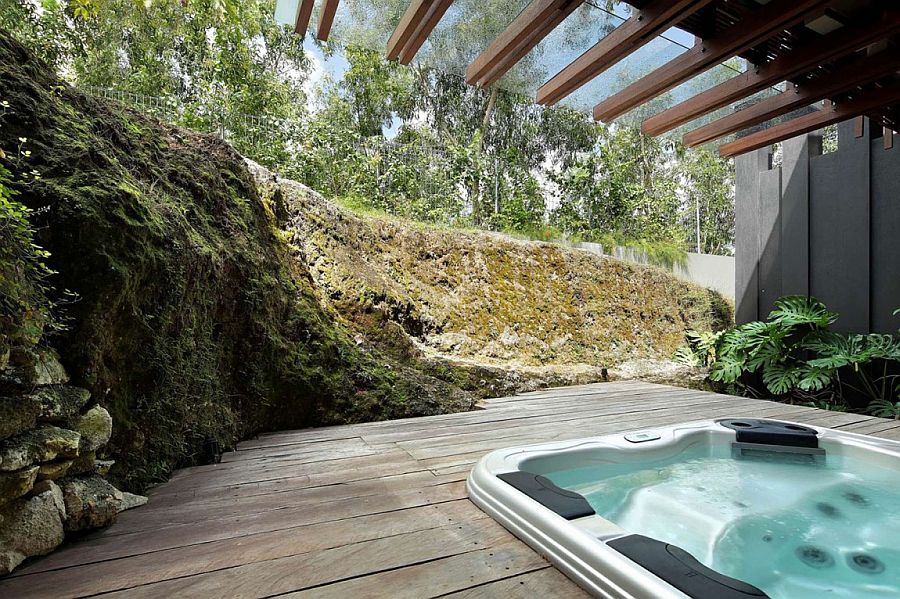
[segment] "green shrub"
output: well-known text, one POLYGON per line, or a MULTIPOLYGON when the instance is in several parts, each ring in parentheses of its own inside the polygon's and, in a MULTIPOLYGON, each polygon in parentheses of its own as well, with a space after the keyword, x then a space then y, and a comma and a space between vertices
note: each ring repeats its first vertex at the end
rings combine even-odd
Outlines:
MULTIPOLYGON (((46 279, 53 273, 44 262, 50 255, 35 242, 35 232, 30 220, 31 210, 16 200, 16 192, 11 186, 14 176, 6 164, 16 163, 20 168, 30 157, 30 151, 25 149, 28 139, 18 138, 18 148, 8 153, 0 147, 0 353, 7 349, 11 342, 29 340, 34 344, 40 338, 45 327, 59 328, 60 324, 53 316, 53 305, 47 295, 46 279)), ((9 103, 2 99, 0 103, 0 127, 10 110, 9 103)), ((39 179, 39 174, 33 170, 25 174, 32 179, 39 179)))
MULTIPOLYGON (((732 385, 747 385, 748 375, 759 374, 766 391, 777 396, 822 402, 824 396, 831 405, 854 405, 864 401, 864 408, 874 414, 895 417, 900 411, 896 397, 899 391, 896 383, 900 376, 900 340, 891 335, 869 334, 838 334, 828 329, 839 317, 817 299, 800 296, 787 296, 778 300, 766 321, 757 321, 737 326, 721 335, 713 349, 709 347, 709 338, 704 339, 707 354, 712 359, 710 378, 714 381, 732 385)), ((698 352, 703 352, 696 333, 689 333, 690 347, 680 350, 676 358, 683 362, 698 364, 698 352)))

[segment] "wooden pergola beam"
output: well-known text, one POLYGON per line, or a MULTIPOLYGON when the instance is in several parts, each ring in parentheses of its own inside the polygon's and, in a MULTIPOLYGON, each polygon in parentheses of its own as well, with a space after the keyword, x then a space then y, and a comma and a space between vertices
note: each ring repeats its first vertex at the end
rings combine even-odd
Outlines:
POLYGON ((412 0, 391 37, 387 47, 387 56, 389 60, 399 59, 402 64, 409 64, 415 56, 428 37, 452 4, 453 0, 412 0))
POLYGON ((868 20, 847 26, 825 35, 810 43, 782 55, 770 62, 749 70, 643 121, 641 128, 645 135, 660 135, 699 117, 747 97, 773 85, 793 79, 822 64, 834 61, 869 45, 896 34, 900 33, 900 10, 890 10, 874 23, 868 20))
POLYGON ((714 0, 654 0, 616 28, 537 90, 537 103, 549 106, 554 105, 623 59, 651 41, 658 35, 714 0))
POLYGON ((339 2, 339 0, 324 0, 324 3, 321 9, 318 29, 317 32, 317 38, 321 41, 327 41, 329 37, 334 21, 339 2))
POLYGON ((694 47, 594 107, 594 118, 599 121, 609 121, 673 88, 683 82, 736 55, 746 51, 782 31, 798 24, 824 10, 831 0, 772 0, 727 29, 712 38, 698 42, 694 47))
POLYGON ((873 56, 862 57, 830 73, 761 101, 756 104, 717 120, 686 134, 683 138, 684 144, 690 147, 696 146, 748 128, 774 118, 787 114, 796 109, 813 104, 819 101, 852 91, 856 87, 875 82, 900 71, 900 53, 894 48, 889 48, 873 56))
POLYGON ((563 21, 568 16, 582 4, 584 0, 533 0, 516 18, 468 67, 466 73, 466 81, 471 85, 489 86, 501 77, 563 21))
POLYGON ((813 131, 878 110, 890 105, 900 103, 900 82, 861 94, 835 105, 828 100, 823 110, 801 116, 768 129, 757 132, 720 147, 719 152, 722 157, 730 157, 765 147, 813 131))
POLYGON ((298 11, 297 18, 295 25, 295 33, 305 36, 309 26, 315 0, 301 0, 298 11))

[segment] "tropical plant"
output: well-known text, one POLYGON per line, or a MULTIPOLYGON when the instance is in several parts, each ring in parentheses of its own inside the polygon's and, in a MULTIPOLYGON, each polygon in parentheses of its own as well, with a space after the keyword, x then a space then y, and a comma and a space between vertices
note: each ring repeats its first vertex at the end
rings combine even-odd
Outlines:
MULTIPOLYGON (((48 297, 48 287, 46 279, 54 273, 45 263, 50 254, 36 243, 35 230, 31 222, 32 210, 16 200, 17 193, 12 184, 14 179, 11 167, 22 174, 18 177, 20 184, 28 184, 40 179, 40 175, 36 170, 28 168, 28 160, 32 157, 27 138, 19 138, 17 149, 7 152, 0 148, 0 354, 4 351, 5 337, 13 334, 34 340, 40 337, 45 328, 57 329, 63 325, 53 312, 54 305, 48 297)), ((8 101, 0 99, 0 127, 7 115, 13 110, 8 101)))
MULTIPOLYGON (((740 384, 746 381, 748 374, 758 373, 767 391, 777 396, 791 396, 809 402, 864 407, 870 412, 894 418, 899 408, 895 400, 900 391, 900 339, 892 335, 870 334, 840 334, 828 330, 838 317, 813 297, 788 296, 778 300, 766 321, 756 321, 735 327, 722 335, 718 342, 710 373, 711 380, 729 384, 740 384)), ((692 355, 685 350, 679 354, 682 360, 689 360, 692 355)))
POLYGON ((726 331, 720 331, 716 332, 688 330, 685 334, 688 344, 677 349, 673 357, 674 361, 678 363, 693 367, 708 367, 716 361, 717 345, 726 331))
POLYGON ((767 321, 756 321, 735 327, 723 335, 719 345, 718 358, 711 368, 710 376, 711 380, 736 384, 745 373, 761 373, 763 384, 774 395, 783 395, 796 388, 805 389, 820 388, 831 379, 820 368, 810 367, 803 359, 804 344, 810 334, 824 332, 838 317, 816 299, 800 296, 787 296, 776 301, 774 310, 769 314, 767 321))
POLYGON ((871 402, 867 411, 873 415, 879 417, 900 420, 900 401, 893 402, 886 399, 876 399, 871 402))
POLYGON ((891 363, 900 362, 900 341, 893 336, 876 334, 860 335, 841 335, 829 332, 823 332, 812 336, 804 342, 804 348, 814 353, 817 357, 806 362, 809 372, 816 374, 806 381, 806 390, 818 391, 826 386, 829 381, 837 381, 839 385, 845 385, 875 401, 887 401, 900 375, 890 372, 891 363), (846 377, 841 378, 841 372, 849 372, 856 385, 850 383, 846 377), (874 372, 874 366, 880 367, 878 372, 874 372))

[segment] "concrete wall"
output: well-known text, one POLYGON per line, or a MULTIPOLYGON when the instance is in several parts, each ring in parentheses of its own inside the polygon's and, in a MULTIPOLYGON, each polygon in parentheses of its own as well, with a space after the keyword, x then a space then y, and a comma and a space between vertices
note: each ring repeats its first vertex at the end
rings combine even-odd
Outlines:
MULTIPOLYGON (((683 279, 717 291, 729 299, 735 300, 735 271, 736 265, 734 257, 702 254, 688 253, 686 265, 675 264, 671 270, 675 275, 683 279)), ((576 244, 577 248, 601 255, 608 255, 626 261, 642 264, 650 264, 648 257, 642 252, 631 248, 617 247, 605 251, 601 244, 584 242, 576 244)))
POLYGON ((765 318, 777 298, 788 294, 813 295, 841 316, 834 329, 846 332, 868 332, 897 333, 900 319, 891 313, 900 306, 900 148, 885 149, 880 130, 873 132, 867 119, 860 137, 852 120, 840 125, 838 151, 822 155, 820 134, 805 135, 785 142, 782 167, 773 169, 768 149, 737 157, 736 196, 736 315, 738 323, 765 318))

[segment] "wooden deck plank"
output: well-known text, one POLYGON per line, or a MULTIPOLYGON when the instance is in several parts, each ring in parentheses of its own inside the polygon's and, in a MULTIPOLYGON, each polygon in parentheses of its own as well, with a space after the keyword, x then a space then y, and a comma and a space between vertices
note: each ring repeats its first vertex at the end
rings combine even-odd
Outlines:
POLYGON ((435 505, 429 505, 350 519, 302 526, 266 533, 261 533, 190 546, 101 561, 76 563, 51 557, 15 573, 18 585, 9 589, 22 597, 46 597, 61 589, 75 596, 123 590, 138 586, 295 555, 306 554, 388 537, 447 526, 459 520, 472 521, 488 517, 466 499, 435 505), (73 579, 70 567, 78 565, 79 576, 73 579))
POLYGON ((373 573, 396 569, 512 542, 512 535, 488 519, 477 519, 447 526, 371 540, 317 552, 279 558, 142 586, 108 594, 107 597, 156 598, 179 594, 197 597, 248 597, 259 598, 317 587, 373 573))
POLYGON ((287 594, 281 597, 296 599, 345 599, 349 597, 356 599, 387 597, 394 599, 419 599, 423 597, 437 597, 489 583, 501 578, 546 569, 547 562, 517 541, 507 543, 484 549, 465 553, 425 563, 353 579, 330 585, 287 594))
POLYGON ((555 596, 582 597, 583 593, 549 564, 472 505, 465 496, 464 481, 473 464, 488 451, 506 446, 593 436, 725 416, 782 418, 890 438, 900 438, 900 422, 865 416, 714 394, 641 382, 616 382, 539 391, 484 402, 485 410, 461 414, 271 433, 242 444, 220 464, 184 469, 153 491, 148 506, 123 514, 117 525, 27 565, 0 582, 0 597, 67 597, 94 595, 131 597, 188 596, 257 597, 276 595, 298 597, 443 597, 466 598, 555 596))
POLYGON ((491 599, 495 598, 512 599, 533 599, 537 597, 564 597, 568 599, 585 599, 589 597, 587 593, 576 587, 560 572, 554 568, 549 566, 540 570, 521 575, 503 579, 455 593, 444 595, 444 599, 491 599))

